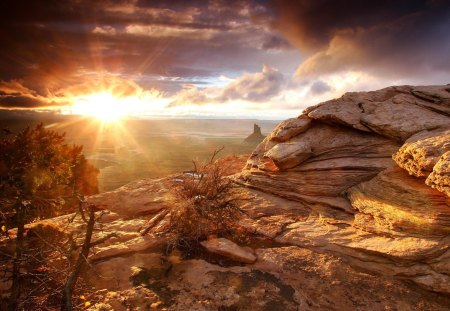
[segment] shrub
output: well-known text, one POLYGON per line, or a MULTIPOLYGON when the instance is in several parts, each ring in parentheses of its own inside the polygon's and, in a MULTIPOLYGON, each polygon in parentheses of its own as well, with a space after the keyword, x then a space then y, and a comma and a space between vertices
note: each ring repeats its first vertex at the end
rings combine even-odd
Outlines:
POLYGON ((243 199, 238 193, 234 183, 231 179, 226 176, 226 168, 214 159, 220 151, 222 149, 215 151, 210 161, 205 164, 200 165, 194 161, 194 169, 185 175, 182 182, 178 185, 174 185, 171 189, 172 200, 173 204, 170 216, 170 229, 175 235, 174 246, 179 247, 186 247, 190 248, 197 244, 211 235, 216 235, 221 236, 230 234, 237 229, 237 222, 242 215, 242 211, 238 205, 239 201, 243 199))

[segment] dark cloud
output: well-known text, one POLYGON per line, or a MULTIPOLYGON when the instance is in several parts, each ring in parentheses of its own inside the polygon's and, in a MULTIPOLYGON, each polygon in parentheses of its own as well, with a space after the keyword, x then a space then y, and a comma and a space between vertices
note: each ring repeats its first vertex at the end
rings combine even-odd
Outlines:
POLYGON ((424 72, 435 70, 450 70, 450 23, 450 2, 432 0, 362 1, 352 0, 338 1, 316 0, 305 0, 293 1, 281 0, 276 2, 276 16, 273 25, 309 58, 299 66, 297 73, 304 76, 311 76, 347 70, 358 70, 369 71, 379 75, 385 75, 396 77, 412 74, 418 75, 424 72))
POLYGON ((0 95, 0 107, 5 108, 36 108, 50 106, 46 100, 41 98, 21 95, 0 95))
POLYGON ((310 92, 314 95, 318 95, 331 91, 332 89, 326 82, 319 80, 313 83, 310 88, 310 92))
POLYGON ((262 44, 261 48, 267 50, 282 50, 293 49, 293 46, 285 39, 279 36, 275 35, 271 35, 266 38, 262 44))
MULTIPOLYGON (((271 36, 269 27, 253 22, 265 11, 264 7, 253 1, 169 1, 138 1, 116 0, 93 1, 83 0, 52 0, 48 1, 32 0, 0 1, 0 40, 5 48, 0 49, 0 79, 7 80, 21 79, 29 87, 42 96, 58 92, 70 85, 83 83, 86 77, 93 73, 126 76, 137 82, 148 80, 146 76, 159 76, 200 81, 209 79, 212 75, 232 73, 236 75, 246 70, 252 71, 261 66, 267 49, 282 48, 283 39, 267 41, 271 36)), ((181 87, 175 78, 173 87, 168 80, 157 85, 169 91, 181 87)))
POLYGON ((56 97, 52 99, 48 97, 40 96, 34 91, 30 89, 25 86, 19 81, 9 81, 11 82, 0 81, 0 108, 35 108, 61 106, 68 103, 56 97))

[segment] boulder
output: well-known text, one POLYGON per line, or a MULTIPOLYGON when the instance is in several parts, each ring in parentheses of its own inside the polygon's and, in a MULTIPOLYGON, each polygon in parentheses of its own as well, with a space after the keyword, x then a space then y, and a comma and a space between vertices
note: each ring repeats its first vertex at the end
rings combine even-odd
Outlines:
MULTIPOLYGON (((417 97, 418 89, 413 93, 414 87, 404 86, 402 87, 391 87, 376 91, 370 92, 348 93, 338 99, 331 100, 313 107, 306 109, 305 113, 312 119, 334 124, 339 124, 347 126, 363 131, 374 132, 392 139, 402 142, 414 134, 424 130, 430 130, 442 127, 448 126, 448 117, 439 110, 437 114, 435 109, 431 109, 426 105, 419 105, 416 103, 424 101, 419 97, 417 97)), ((444 95, 447 91, 441 87, 432 87, 440 90, 440 97, 444 101, 443 105, 449 106, 448 101, 444 95)))
POLYGON ((212 238, 205 241, 202 241, 201 244, 206 250, 212 253, 218 254, 233 260, 245 263, 254 263, 257 259, 252 249, 248 248, 241 247, 235 243, 227 239, 223 238, 212 238))
POLYGON ((402 147, 393 156, 394 161, 402 168, 409 172, 412 175, 419 177, 427 177, 432 172, 434 167, 440 158, 445 152, 450 151, 450 127, 449 129, 419 132, 408 139, 402 147))
POLYGON ((127 184, 113 191, 106 192, 88 197, 87 202, 91 204, 95 204, 101 207, 109 210, 122 216, 131 217, 131 218, 147 214, 153 214, 167 207, 166 203, 167 199, 168 191, 163 179, 144 179, 127 184))
POLYGON ((379 233, 388 233, 392 235, 415 236, 419 234, 427 236, 447 236, 450 232, 450 198, 427 186, 423 180, 411 176, 399 167, 393 167, 380 173, 371 180, 359 184, 347 190, 348 197, 352 206, 358 211, 355 218, 355 225, 368 231, 373 231, 379 233))
POLYGON ((448 151, 442 155, 436 164, 433 168, 433 172, 430 174, 426 180, 426 184, 444 193, 450 198, 450 151, 448 151))
POLYGON ((310 127, 312 123, 312 119, 306 116, 307 115, 303 115, 295 118, 288 119, 282 122, 277 126, 269 137, 270 141, 280 142, 284 142, 297 135, 305 131, 310 127))

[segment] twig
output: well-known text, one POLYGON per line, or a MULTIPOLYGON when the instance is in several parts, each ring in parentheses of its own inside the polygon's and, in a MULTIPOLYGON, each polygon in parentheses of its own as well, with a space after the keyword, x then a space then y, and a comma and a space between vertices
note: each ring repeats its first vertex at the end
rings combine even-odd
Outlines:
POLYGON ((166 208, 153 217, 148 223, 147 226, 141 234, 143 236, 147 234, 151 229, 163 220, 165 216, 169 213, 169 209, 167 208, 166 208))
POLYGON ((109 239, 115 237, 117 238, 119 236, 115 233, 111 233, 107 235, 106 236, 95 241, 91 243, 90 242, 90 246, 91 248, 95 246, 105 242, 109 239))

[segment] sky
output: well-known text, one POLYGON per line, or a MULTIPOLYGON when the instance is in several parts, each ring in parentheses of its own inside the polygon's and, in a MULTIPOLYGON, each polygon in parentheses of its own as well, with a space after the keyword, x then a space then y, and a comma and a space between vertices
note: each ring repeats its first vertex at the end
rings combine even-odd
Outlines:
POLYGON ((224 0, 163 1, 137 0, 13 0, 1 0, 0 8, 0 108, 45 111, 67 114, 85 114, 109 111, 141 117, 200 117, 282 119, 299 115, 304 108, 342 95, 349 91, 375 90, 392 85, 425 85, 450 83, 450 0, 347 1, 305 0, 290 1, 224 0))

